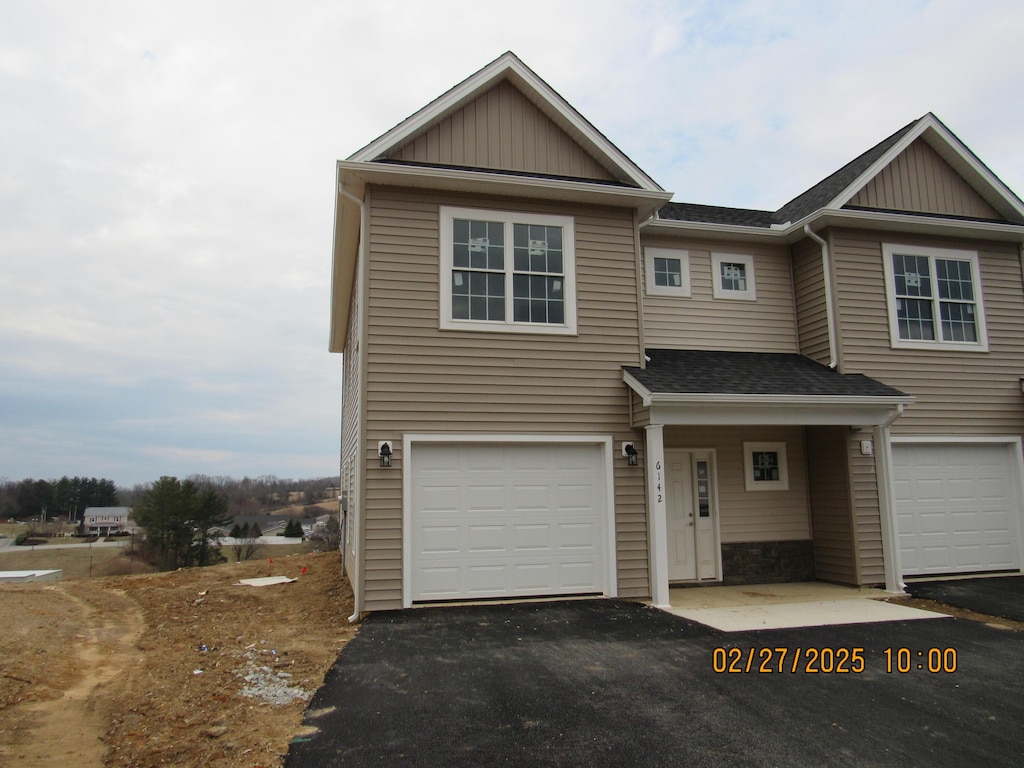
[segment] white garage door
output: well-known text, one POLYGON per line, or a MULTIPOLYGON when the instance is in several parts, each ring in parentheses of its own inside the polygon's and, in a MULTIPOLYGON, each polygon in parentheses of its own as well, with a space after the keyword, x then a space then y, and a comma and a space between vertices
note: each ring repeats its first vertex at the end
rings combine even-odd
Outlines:
POLYGON ((407 596, 406 602, 579 594, 608 594, 609 570, 608 519, 609 515, 602 444, 413 444, 411 453, 407 596))
POLYGON ((1021 510, 1017 492, 1015 455, 1006 444, 905 444, 893 446, 893 477, 902 569, 905 576, 1020 569, 1021 510))

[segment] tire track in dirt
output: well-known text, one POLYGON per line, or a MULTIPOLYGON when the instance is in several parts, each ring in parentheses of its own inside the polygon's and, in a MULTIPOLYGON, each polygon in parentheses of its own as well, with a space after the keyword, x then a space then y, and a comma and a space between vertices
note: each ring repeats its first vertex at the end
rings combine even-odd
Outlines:
POLYGON ((107 747, 103 740, 108 728, 109 713, 123 684, 125 673, 138 659, 137 643, 145 625, 140 607, 121 590, 100 589, 85 582, 69 582, 46 589, 55 598, 64 598, 74 603, 81 614, 81 629, 77 635, 74 650, 79 676, 71 681, 61 697, 26 705, 25 714, 32 725, 27 740, 13 757, 12 765, 21 768, 50 768, 67 765, 77 768, 102 768, 107 747))

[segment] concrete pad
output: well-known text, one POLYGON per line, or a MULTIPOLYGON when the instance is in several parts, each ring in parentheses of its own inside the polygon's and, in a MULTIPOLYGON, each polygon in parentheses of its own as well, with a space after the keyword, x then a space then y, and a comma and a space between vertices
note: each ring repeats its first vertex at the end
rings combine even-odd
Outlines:
POLYGON ((671 607, 668 612, 726 632, 851 624, 935 618, 943 618, 943 614, 882 602, 888 594, 881 589, 849 587, 821 582, 679 588, 670 590, 671 607))
POLYGON ((950 618, 946 615, 868 599, 852 600, 847 599, 825 601, 753 604, 714 608, 671 608, 668 612, 726 632, 824 626, 908 620, 950 618))

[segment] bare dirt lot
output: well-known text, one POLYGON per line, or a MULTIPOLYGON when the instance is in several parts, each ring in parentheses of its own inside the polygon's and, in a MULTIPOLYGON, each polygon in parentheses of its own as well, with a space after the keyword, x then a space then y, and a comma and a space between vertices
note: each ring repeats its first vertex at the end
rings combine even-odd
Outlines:
POLYGON ((156 574, 117 576, 51 583, 0 585, 0 655, 0 765, 13 767, 108 766, 147 768, 154 766, 278 767, 292 738, 299 734, 303 709, 355 628, 346 619, 352 612, 352 593, 341 573, 338 553, 277 556, 271 549, 262 560, 156 574), (272 576, 296 578, 295 582, 262 587, 238 586, 239 579, 272 576))

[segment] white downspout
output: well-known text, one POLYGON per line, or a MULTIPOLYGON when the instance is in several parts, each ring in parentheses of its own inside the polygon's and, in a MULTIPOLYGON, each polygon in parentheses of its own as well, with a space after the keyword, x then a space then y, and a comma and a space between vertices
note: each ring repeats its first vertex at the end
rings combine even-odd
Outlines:
MULTIPOLYGON (((352 570, 353 580, 354 613, 347 618, 350 623, 356 623, 360 620, 363 608, 363 599, 361 587, 361 570, 363 566, 365 554, 359 544, 361 533, 357 508, 362 506, 363 498, 363 472, 364 452, 362 448, 363 439, 357 441, 357 465, 355 469, 355 503, 349 498, 349 513, 351 517, 346 517, 346 525, 352 525, 352 537, 359 555, 352 570)), ((365 270, 364 240, 366 229, 366 211, 364 202, 346 190, 339 180, 338 191, 341 196, 358 206, 360 213, 360 228, 358 250, 358 270, 365 270)), ((360 335, 365 327, 365 303, 360 295, 359 299, 357 322, 360 335)), ((361 417, 359 429, 361 435, 365 427, 365 421, 361 417)), ((360 342, 360 355, 366 346, 360 342)), ((366 393, 361 385, 361 397, 366 393)), ((364 286, 363 280, 359 280, 358 285, 364 286)), ((343 540, 342 547, 347 546, 343 540)))
POLYGON ((832 295, 832 285, 829 258, 829 250, 826 241, 812 231, 809 224, 805 224, 803 230, 806 235, 819 244, 821 251, 824 286, 827 325, 830 359, 828 367, 833 370, 837 368, 838 362, 836 348, 836 334, 832 295))

